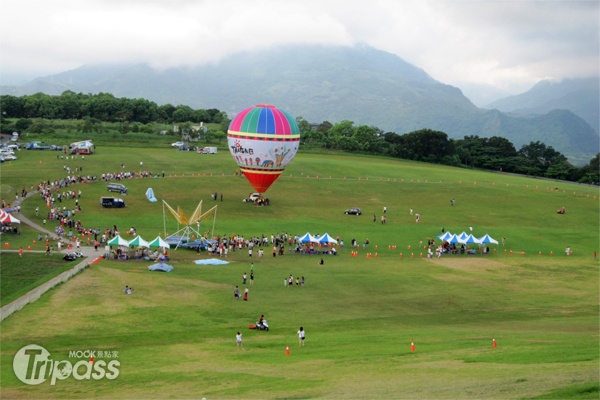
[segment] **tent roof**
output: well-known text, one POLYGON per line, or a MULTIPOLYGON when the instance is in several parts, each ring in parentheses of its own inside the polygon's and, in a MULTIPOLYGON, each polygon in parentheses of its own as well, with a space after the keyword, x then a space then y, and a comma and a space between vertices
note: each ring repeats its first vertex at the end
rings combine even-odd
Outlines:
POLYGON ((130 242, 129 240, 128 246, 149 247, 149 243, 140 236, 139 235, 133 239, 130 242))
POLYGON ((3 224, 15 223, 19 223, 20 225, 20 220, 8 213, 4 211, 0 211, 0 222, 3 224))
POLYGON ((494 244, 498 244, 498 241, 490 237, 489 234, 487 234, 480 238, 479 239, 480 243, 485 244, 491 243, 494 244))
POLYGON ((317 242, 320 241, 308 232, 306 234, 299 238, 298 239, 299 242, 304 243, 313 242, 317 242))
POLYGON ((106 243, 111 246, 115 245, 120 246, 127 246, 129 245, 129 241, 126 240, 119 235, 118 235, 106 243))
POLYGON ((443 241, 447 241, 448 238, 452 237, 452 234, 448 231, 446 231, 446 232, 436 237, 439 239, 443 241))
POLYGON ((336 244, 338 243, 336 239, 332 238, 328 233, 323 234, 325 235, 316 238, 319 243, 331 243, 336 244))
POLYGON ((480 244, 480 243, 479 239, 475 238, 472 234, 469 234, 468 236, 463 239, 459 238, 458 237, 458 242, 462 244, 480 244))
POLYGON ((469 235, 465 232, 464 231, 458 235, 457 236, 459 240, 463 240, 467 238, 469 235))
POLYGON ((168 243, 163 239, 159 236, 156 237, 158 238, 156 238, 150 242, 149 241, 148 247, 151 247, 170 248, 170 244, 168 243))

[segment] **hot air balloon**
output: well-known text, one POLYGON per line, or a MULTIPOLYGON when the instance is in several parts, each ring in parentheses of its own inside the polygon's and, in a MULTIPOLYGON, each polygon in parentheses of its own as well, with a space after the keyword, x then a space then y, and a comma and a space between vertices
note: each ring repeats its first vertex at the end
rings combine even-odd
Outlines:
POLYGON ((271 105, 257 105, 245 109, 236 115, 231 122, 228 129, 228 145, 231 153, 241 171, 258 193, 264 193, 281 174, 294 157, 299 147, 300 135, 298 126, 295 120, 290 114, 271 105))

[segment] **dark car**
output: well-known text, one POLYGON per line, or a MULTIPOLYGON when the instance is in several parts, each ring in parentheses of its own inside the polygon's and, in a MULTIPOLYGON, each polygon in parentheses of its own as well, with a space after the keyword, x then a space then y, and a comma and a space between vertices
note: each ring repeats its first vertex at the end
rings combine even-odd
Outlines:
POLYGON ((125 203, 122 199, 118 198, 108 197, 101 197, 100 201, 100 205, 103 207, 108 208, 120 208, 127 207, 125 203))
POLYGON ((345 210, 345 214, 350 215, 360 215, 362 214, 362 210, 359 208, 350 208, 352 209, 345 210))
POLYGON ((109 183, 107 187, 108 191, 111 192, 117 192, 121 194, 127 194, 128 190, 126 186, 122 184, 116 183, 109 183))

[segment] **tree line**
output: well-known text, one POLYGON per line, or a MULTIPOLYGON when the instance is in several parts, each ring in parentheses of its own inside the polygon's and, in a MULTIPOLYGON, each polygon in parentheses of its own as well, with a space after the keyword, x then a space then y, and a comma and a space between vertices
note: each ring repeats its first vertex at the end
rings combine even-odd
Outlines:
MULTIPOLYGON (((517 150, 509 140, 496 136, 490 137, 466 136, 462 139, 451 139, 444 132, 427 129, 401 134, 383 131, 376 127, 364 125, 355 126, 353 122, 345 120, 335 124, 325 121, 317 125, 310 123, 301 117, 297 117, 301 135, 302 148, 328 149, 355 153, 370 154, 461 167, 492 170, 585 183, 599 184, 600 180, 599 152, 587 165, 579 168, 571 164, 563 154, 539 141, 528 143, 517 150)), ((153 133, 152 124, 179 124, 187 127, 190 123, 211 123, 220 125, 222 130, 208 136, 224 141, 230 120, 225 113, 217 109, 194 109, 185 105, 174 106, 170 104, 160 105, 145 99, 117 98, 109 93, 87 94, 65 91, 59 97, 40 93, 19 97, 8 95, 0 96, 1 123, 0 128, 4 134, 15 130, 23 132, 33 128, 43 134, 44 120, 83 120, 80 129, 84 131, 102 131, 102 123, 122 123, 126 130, 141 124, 144 128, 140 132, 153 133)))

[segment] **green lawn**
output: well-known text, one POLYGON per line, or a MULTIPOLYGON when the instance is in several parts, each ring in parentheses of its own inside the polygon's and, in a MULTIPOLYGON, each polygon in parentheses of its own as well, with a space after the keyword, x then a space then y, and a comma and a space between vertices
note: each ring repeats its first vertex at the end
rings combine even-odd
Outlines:
MULTIPOLYGON (((325 265, 318 266, 319 256, 288 254, 273 259, 269 246, 263 259, 249 258, 245 250, 228 254, 226 266, 200 266, 192 261, 209 256, 182 249, 172 251, 174 271, 167 274, 147 271, 147 262, 101 261, 2 322, 1 385, 3 398, 320 398, 447 398, 451 399, 598 398, 599 354, 598 329, 598 243, 598 188, 374 157, 300 153, 268 193, 272 206, 256 207, 241 201, 252 189, 243 177, 234 176, 235 164, 225 149, 211 156, 166 149, 99 147, 98 153, 83 160, 59 160, 53 152, 20 152, 18 161, 2 165, 2 195, 14 199, 14 192, 42 180, 64 177, 64 165, 82 167, 85 175, 125 170, 139 170, 140 161, 155 174, 165 172, 166 177, 128 180, 127 209, 101 210, 97 199, 106 193, 106 183, 83 184, 80 219, 85 226, 103 229, 117 225, 123 230, 134 225, 146 240, 178 228, 172 216, 163 217, 162 199, 190 214, 201 200, 205 211, 217 204, 215 234, 251 236, 314 233, 338 235, 347 243, 337 256, 324 256, 325 265), (13 373, 12 363, 17 351, 29 343, 45 347, 55 360, 69 360, 69 351, 88 350, 117 352, 120 367, 118 378, 80 381, 70 377, 51 386, 48 381, 36 386, 23 384, 13 373), (506 238, 506 245, 492 246, 488 256, 449 256, 427 261, 422 245, 442 230, 506 238), (233 290, 252 261, 255 265, 255 284, 249 287, 249 302, 233 301, 233 290), (305 287, 284 288, 283 279, 291 274, 307 278, 305 287), (269 333, 247 329, 263 313, 271 326, 269 333), (352 258, 349 243, 354 237, 360 244, 371 242, 352 258), (300 349, 295 334, 300 325, 306 329, 306 345, 300 349), (344 209, 361 206, 363 216, 344 216, 344 209), (244 350, 236 350, 235 335, 238 330, 244 334, 244 350), (160 202, 149 203, 143 194, 151 186, 160 202), (121 294, 125 284, 135 287, 132 297, 121 294), (213 192, 223 193, 223 202, 210 200, 213 192), (380 224, 383 207, 387 207, 387 224, 380 224), (409 209, 422 216, 418 225, 409 209), (568 210, 564 216, 555 213, 562 206, 568 210), (568 258, 564 251, 568 245, 574 252, 568 258)), ((44 264, 30 254, 2 253, 2 291, 6 284, 5 265, 44 264)), ((29 245, 37 233, 23 228, 21 235, 10 239, 10 247, 29 245)), ((46 208, 36 196, 23 204, 23 211, 35 221, 35 207, 46 208)), ((202 231, 212 229, 212 220, 203 222, 202 231)))

